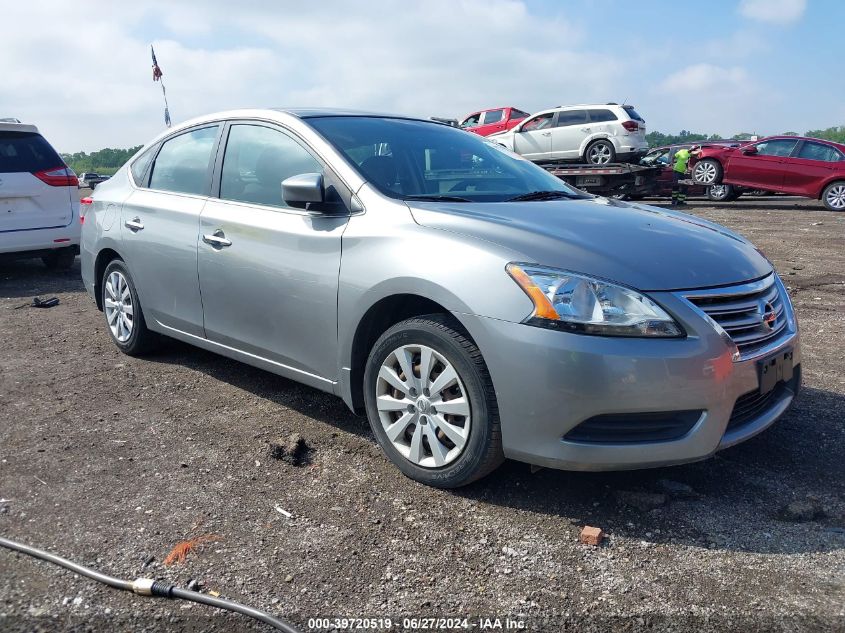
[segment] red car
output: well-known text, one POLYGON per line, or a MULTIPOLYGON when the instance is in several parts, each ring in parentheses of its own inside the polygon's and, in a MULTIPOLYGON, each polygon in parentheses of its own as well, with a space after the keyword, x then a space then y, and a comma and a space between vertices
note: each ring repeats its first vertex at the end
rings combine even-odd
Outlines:
POLYGON ((822 200, 824 206, 833 211, 845 211, 845 145, 822 140, 792 136, 775 136, 737 147, 715 147, 703 149, 692 167, 692 177, 698 184, 709 185, 720 184, 772 191, 822 200))
POLYGON ((515 126, 521 121, 531 115, 516 108, 510 107, 492 109, 476 112, 467 116, 460 122, 459 127, 483 136, 487 136, 492 134, 509 130, 515 126))

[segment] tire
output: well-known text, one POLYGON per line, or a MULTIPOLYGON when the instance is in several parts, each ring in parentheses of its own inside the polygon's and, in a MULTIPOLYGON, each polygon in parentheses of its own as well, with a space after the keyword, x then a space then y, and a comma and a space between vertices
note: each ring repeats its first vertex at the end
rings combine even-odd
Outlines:
POLYGON ((830 211, 841 212, 845 211, 845 181, 836 181, 828 185, 824 190, 821 197, 824 206, 830 211))
POLYGON ((72 248, 57 249, 41 258, 43 263, 48 270, 68 270, 73 266, 76 256, 76 251, 72 248))
POLYGON ((614 146, 609 140, 600 139, 591 143, 586 149, 584 155, 585 162, 589 164, 602 165, 612 163, 616 160, 616 154, 614 146))
POLYGON ((372 348, 365 369, 364 384, 367 415, 377 441, 388 457, 407 477, 436 488, 454 488, 466 485, 489 474, 504 461, 498 412, 493 385, 484 360, 477 346, 445 316, 435 314, 409 319, 396 324, 381 335, 372 348), (425 379, 421 370, 424 355, 429 361, 425 379), (424 385, 437 388, 439 379, 443 379, 436 394, 424 385), (403 366, 412 372, 413 379, 409 382, 403 366), (450 414, 436 409, 450 407, 450 414))
POLYGON ((160 344, 160 338, 158 334, 148 330, 135 286, 127 267, 121 259, 115 259, 109 263, 104 272, 101 282, 101 299, 107 328, 113 341, 122 352, 131 356, 140 356, 155 350, 160 344))
POLYGON ((707 195, 708 199, 715 202, 728 202, 735 201, 742 194, 730 185, 714 185, 707 188, 707 195))
POLYGON ((692 170, 692 178, 696 183, 708 186, 721 184, 723 174, 723 170, 721 165, 716 159, 706 158, 697 162, 692 170))

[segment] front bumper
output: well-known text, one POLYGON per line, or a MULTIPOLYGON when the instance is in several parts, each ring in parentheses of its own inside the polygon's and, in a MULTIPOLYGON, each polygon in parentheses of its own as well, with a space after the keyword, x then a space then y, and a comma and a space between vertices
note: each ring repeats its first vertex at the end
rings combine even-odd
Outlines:
POLYGON ((800 341, 794 322, 775 343, 766 349, 766 357, 791 350, 795 375, 752 419, 727 429, 737 399, 759 388, 757 357, 735 361, 731 359, 735 349, 690 303, 672 293, 649 293, 679 321, 689 335, 683 339, 646 339, 585 336, 465 314, 455 315, 463 322, 483 353, 492 378, 498 402, 505 457, 538 465, 569 470, 620 470, 662 466, 702 460, 719 450, 746 440, 774 423, 788 409, 800 381, 800 341), (696 423, 681 437, 667 441, 589 443, 565 440, 564 436, 583 422, 598 416, 623 417, 627 414, 665 413, 676 411, 701 411, 696 423))

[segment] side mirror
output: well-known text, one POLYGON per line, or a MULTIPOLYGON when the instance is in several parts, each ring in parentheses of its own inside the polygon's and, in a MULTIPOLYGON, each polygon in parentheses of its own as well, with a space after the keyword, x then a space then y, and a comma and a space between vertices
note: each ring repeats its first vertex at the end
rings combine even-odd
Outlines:
POLYGON ((748 155, 754 155, 758 154, 758 150, 756 146, 750 146, 746 148, 744 148, 741 150, 743 154, 748 155))
POLYGON ((292 207, 304 207, 309 203, 322 203, 325 199, 325 193, 322 174, 316 173, 306 173, 290 177, 281 182, 283 200, 292 207))

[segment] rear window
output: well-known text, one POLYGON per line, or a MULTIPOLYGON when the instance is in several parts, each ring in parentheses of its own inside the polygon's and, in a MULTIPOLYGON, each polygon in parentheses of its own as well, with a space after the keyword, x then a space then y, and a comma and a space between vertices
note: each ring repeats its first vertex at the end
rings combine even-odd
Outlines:
POLYGON ((627 105, 622 107, 630 117, 631 119, 644 122, 644 120, 638 113, 633 106, 627 105))
POLYGON ((531 115, 530 114, 526 112, 516 109, 512 109, 511 112, 511 118, 514 119, 522 118, 526 118, 531 115))
POLYGON ((50 145, 40 134, 29 132, 5 132, 0 132, 0 173, 28 172, 32 173, 64 166, 64 162, 50 145))

